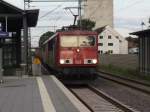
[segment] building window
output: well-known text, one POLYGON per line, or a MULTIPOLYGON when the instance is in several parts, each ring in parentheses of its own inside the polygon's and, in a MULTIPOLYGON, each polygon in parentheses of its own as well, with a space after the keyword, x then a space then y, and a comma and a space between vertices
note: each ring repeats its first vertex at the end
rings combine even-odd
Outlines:
POLYGON ((103 36, 98 37, 101 39, 103 39, 103 36))
POLYGON ((103 43, 98 43, 98 46, 103 46, 103 43))
POLYGON ((116 36, 117 40, 119 37, 120 36, 116 36))
POLYGON ((108 39, 111 39, 112 38, 110 34, 108 37, 108 39))
POLYGON ((113 43, 108 43, 108 46, 113 46, 113 43))
POLYGON ((103 54, 103 50, 100 50, 100 54, 103 54))

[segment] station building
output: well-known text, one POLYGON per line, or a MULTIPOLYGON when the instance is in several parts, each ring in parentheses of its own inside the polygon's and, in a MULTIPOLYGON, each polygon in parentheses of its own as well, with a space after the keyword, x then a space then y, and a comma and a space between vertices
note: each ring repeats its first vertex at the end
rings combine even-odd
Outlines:
POLYGON ((26 67, 28 64, 28 27, 35 27, 37 23, 39 12, 39 10, 24 10, 16 7, 2 0, 0 2, 0 49, 2 49, 2 54, 0 57, 0 58, 2 62, 2 67, 4 70, 4 75, 11 75, 15 74, 15 69, 19 67, 20 67, 21 63, 24 63, 26 67), (24 47, 23 50, 24 50, 23 59, 21 59, 21 47, 24 47), (21 32, 23 32, 23 38, 21 38, 21 32), (21 45, 21 41, 23 40, 23 46, 21 45))
POLYGON ((146 29, 148 30, 137 31, 139 32, 130 33, 133 35, 137 35, 139 38, 139 68, 140 72, 146 74, 150 74, 150 29, 146 29))

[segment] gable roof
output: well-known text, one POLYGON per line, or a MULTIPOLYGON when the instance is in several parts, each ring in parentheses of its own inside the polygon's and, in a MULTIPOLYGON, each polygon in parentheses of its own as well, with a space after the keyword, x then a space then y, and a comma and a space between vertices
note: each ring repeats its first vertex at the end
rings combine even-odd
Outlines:
POLYGON ((100 33, 105 30, 106 26, 105 24, 105 26, 95 29, 96 32, 99 33, 100 33))
POLYGON ((120 40, 124 40, 126 38, 123 38, 123 36, 110 26, 109 25, 105 25, 107 26, 101 27, 95 30, 96 31, 100 34, 101 33, 106 30, 108 30, 108 31, 112 33, 110 34, 117 35, 115 37, 120 40), (119 37, 116 37, 117 36, 119 37))

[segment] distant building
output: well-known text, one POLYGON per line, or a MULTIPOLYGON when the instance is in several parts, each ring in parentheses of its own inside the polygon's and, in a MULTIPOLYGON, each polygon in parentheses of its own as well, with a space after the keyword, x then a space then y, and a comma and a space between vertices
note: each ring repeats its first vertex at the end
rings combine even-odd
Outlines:
POLYGON ((128 50, 129 54, 138 54, 139 50, 139 47, 138 38, 127 37, 126 39, 128 42, 128 50))
POLYGON ((98 52, 101 54, 128 54, 128 44, 127 40, 116 31, 111 27, 109 26, 105 26, 97 29, 96 30, 98 33, 98 52))
POLYGON ((84 4, 83 13, 83 18, 89 19, 96 22, 96 24, 95 28, 104 27, 102 26, 108 25, 112 27, 113 27, 113 0, 85 0, 84 4))
POLYGON ((137 47, 133 48, 129 48, 128 51, 129 54, 138 54, 139 52, 139 48, 137 47))

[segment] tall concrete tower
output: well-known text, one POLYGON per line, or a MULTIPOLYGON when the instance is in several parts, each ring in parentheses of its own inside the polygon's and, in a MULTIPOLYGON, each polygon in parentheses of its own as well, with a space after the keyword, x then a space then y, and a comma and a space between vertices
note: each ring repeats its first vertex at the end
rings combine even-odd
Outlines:
POLYGON ((108 25, 112 27, 113 27, 113 0, 85 0, 84 3, 83 18, 87 18, 91 20, 96 22, 96 24, 95 28, 104 27, 102 26, 108 25))

